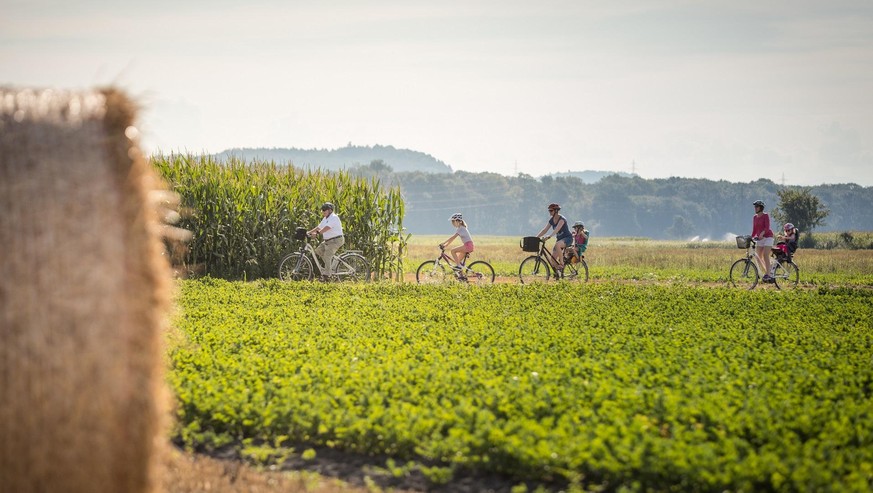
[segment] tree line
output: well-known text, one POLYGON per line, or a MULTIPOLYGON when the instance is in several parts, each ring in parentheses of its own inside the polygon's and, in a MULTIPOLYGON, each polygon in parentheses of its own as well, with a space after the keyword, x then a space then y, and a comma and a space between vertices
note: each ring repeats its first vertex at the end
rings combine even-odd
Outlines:
POLYGON ((354 173, 377 177, 384 183, 399 186, 405 205, 404 225, 411 234, 440 234, 450 231, 449 216, 455 212, 462 212, 473 233, 495 235, 533 235, 544 226, 548 218, 546 208, 549 203, 559 203, 569 222, 582 221, 594 235, 647 237, 655 239, 699 239, 724 240, 736 234, 749 234, 754 210, 751 203, 759 199, 766 203, 769 212, 780 204, 780 191, 791 190, 804 191, 818 198, 822 207, 828 210, 827 218, 817 225, 816 231, 873 231, 873 187, 864 187, 854 184, 825 185, 810 187, 786 187, 765 179, 744 183, 685 178, 646 179, 635 176, 609 175, 590 185, 573 176, 546 176, 539 178, 524 174, 512 177, 493 173, 458 172, 437 174, 417 172, 393 172, 383 161, 352 169, 354 173))

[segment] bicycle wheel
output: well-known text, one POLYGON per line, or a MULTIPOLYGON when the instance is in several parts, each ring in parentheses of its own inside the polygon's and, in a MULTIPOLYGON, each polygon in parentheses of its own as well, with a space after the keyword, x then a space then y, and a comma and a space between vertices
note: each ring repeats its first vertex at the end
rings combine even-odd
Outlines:
POLYGON ((495 276, 493 267, 488 263, 484 261, 475 261, 467 266, 462 273, 466 277, 466 281, 471 284, 489 284, 494 282, 495 276))
POLYGON ((733 286, 750 290, 755 288, 758 282, 758 269, 754 262, 747 258, 742 258, 733 263, 730 270, 730 279, 733 286))
POLYGON ((534 255, 523 260, 519 269, 519 277, 522 284, 531 284, 544 282, 549 279, 551 272, 550 268, 544 260, 538 256, 534 255))
POLYGON ((334 273, 337 278, 342 281, 367 281, 370 277, 370 269, 368 261, 362 255, 355 253, 345 253, 339 256, 339 261, 334 273))
POLYGON ((588 282, 589 276, 587 263, 581 259, 575 264, 570 263, 565 265, 564 272, 564 279, 570 281, 588 282))
POLYGON ((281 259, 278 270, 278 276, 280 280, 287 281, 292 281, 311 280, 313 276, 313 268, 311 260, 306 256, 298 252, 294 252, 281 259))
POLYGON ((447 282, 448 276, 446 268, 441 264, 437 264, 435 260, 423 262, 418 268, 416 272, 416 279, 419 284, 435 284, 447 282))
POLYGON ((797 288, 799 283, 799 268, 792 261, 783 262, 777 262, 774 273, 774 282, 776 287, 780 289, 784 287, 791 289, 797 288))

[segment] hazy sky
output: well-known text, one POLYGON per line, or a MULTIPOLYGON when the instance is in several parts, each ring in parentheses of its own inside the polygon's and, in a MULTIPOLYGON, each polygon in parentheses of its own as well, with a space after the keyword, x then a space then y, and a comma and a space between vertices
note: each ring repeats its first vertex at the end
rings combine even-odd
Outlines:
POLYGON ((767 178, 788 184, 855 183, 873 187, 873 0, 562 1, 539 0, 271 1, 86 1, 0 0, 0 85, 81 88, 114 84, 127 90, 142 103, 141 128, 147 151, 218 152, 231 147, 339 148, 348 145, 388 145, 425 152, 459 170, 535 175, 568 170, 634 171, 646 178, 677 176, 744 181, 767 178))

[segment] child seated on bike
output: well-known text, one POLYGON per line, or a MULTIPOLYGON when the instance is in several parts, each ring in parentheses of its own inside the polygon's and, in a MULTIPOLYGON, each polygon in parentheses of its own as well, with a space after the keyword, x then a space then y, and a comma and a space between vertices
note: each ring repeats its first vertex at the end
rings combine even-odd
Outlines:
POLYGON ((778 242, 774 248, 777 258, 785 258, 790 259, 793 254, 796 250, 798 245, 798 238, 799 230, 791 223, 786 223, 783 228, 784 234, 781 233, 777 235, 778 242))
POLYGON ((589 235, 590 235, 589 231, 584 229, 584 224, 580 221, 576 221, 573 226, 573 246, 568 249, 570 261, 576 263, 585 256, 583 255, 587 248, 589 235))
POLYGON ((460 237, 462 245, 456 247, 451 250, 452 257, 458 265, 463 265, 466 256, 470 253, 474 251, 474 245, 466 223, 461 213, 455 213, 450 218, 452 225, 456 228, 456 232, 439 246, 445 249, 456 237, 460 237))

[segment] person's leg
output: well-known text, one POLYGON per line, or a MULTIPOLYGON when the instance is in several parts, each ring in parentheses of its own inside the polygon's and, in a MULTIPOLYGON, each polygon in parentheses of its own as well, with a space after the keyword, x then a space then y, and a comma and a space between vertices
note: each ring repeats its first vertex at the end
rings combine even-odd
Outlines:
POLYGON ((771 265, 770 252, 772 247, 766 246, 762 248, 763 252, 762 253, 762 257, 764 261, 764 271, 767 276, 771 276, 771 271, 770 273, 771 265))
POLYGON ((466 251, 465 247, 462 245, 452 248, 451 253, 454 260, 456 264, 460 264, 463 260, 464 255, 466 251))
POLYGON ((322 266, 323 266, 320 270, 322 275, 326 275, 329 271, 330 267, 330 263, 329 261, 330 257, 327 253, 327 248, 328 242, 324 241, 313 250, 318 258, 316 260, 321 262, 322 266))
POLYGON ((563 240, 561 241, 557 241, 554 247, 553 251, 553 255, 554 255, 558 265, 558 268, 561 269, 563 268, 563 255, 565 244, 563 240))
POLYGON ((330 275, 333 271, 332 260, 336 252, 344 243, 344 239, 340 238, 339 240, 328 240, 323 242, 316 247, 315 252, 321 259, 324 264, 324 270, 321 274, 330 275))

